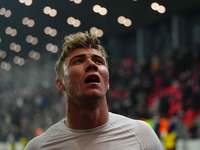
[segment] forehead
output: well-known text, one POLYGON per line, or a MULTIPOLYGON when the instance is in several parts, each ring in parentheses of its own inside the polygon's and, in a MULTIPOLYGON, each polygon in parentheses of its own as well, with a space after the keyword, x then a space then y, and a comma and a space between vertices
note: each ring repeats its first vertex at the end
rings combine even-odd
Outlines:
POLYGON ((94 56, 94 55, 102 57, 104 59, 105 59, 101 52, 93 48, 79 48, 74 50, 65 58, 65 62, 69 61, 71 59, 75 56, 82 55, 90 56, 94 56))

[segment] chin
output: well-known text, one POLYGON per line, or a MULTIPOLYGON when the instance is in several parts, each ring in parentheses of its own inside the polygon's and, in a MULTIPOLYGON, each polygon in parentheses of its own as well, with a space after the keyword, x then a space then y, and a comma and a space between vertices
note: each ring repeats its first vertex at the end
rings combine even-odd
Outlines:
POLYGON ((88 94, 81 97, 80 102, 82 106, 90 108, 94 108, 98 107, 99 103, 104 100, 104 97, 106 97, 101 94, 94 93, 92 94, 88 94))
POLYGON ((84 98, 94 100, 97 99, 103 99, 104 97, 104 95, 100 93, 94 92, 90 92, 92 93, 86 94, 82 97, 86 97, 84 98))

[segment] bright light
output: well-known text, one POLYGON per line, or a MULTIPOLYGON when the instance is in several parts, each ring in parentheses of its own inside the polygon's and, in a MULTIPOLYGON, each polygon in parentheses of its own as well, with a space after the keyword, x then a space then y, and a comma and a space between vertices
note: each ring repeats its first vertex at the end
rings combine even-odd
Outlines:
POLYGON ((52 17, 55 17, 57 14, 57 10, 53 9, 51 10, 49 15, 52 17))
POLYGON ((29 53, 29 57, 35 59, 35 60, 39 60, 40 58, 40 53, 33 50, 32 49, 29 53))
POLYGON ((49 15, 52 17, 55 17, 57 14, 57 10, 53 9, 48 6, 46 6, 43 10, 44 14, 49 15))
POLYGON ((10 50, 14 50, 15 44, 16 43, 11 43, 10 46, 10 50))
POLYGON ((20 3, 25 3, 26 0, 19 0, 20 3))
POLYGON ((44 30, 45 34, 49 34, 51 29, 52 28, 48 26, 47 27, 46 26, 44 30))
POLYGON ((1 68, 7 71, 8 71, 12 68, 11 67, 10 63, 6 63, 4 60, 1 64, 1 68))
POLYGON ((70 25, 73 25, 75 27, 79 27, 81 24, 80 20, 74 18, 74 17, 70 17, 67 19, 67 23, 70 25))
POLYGON ((20 56, 15 56, 13 60, 15 64, 18 64, 20 58, 18 57, 20 56))
POLYGON ((90 30, 90 33, 94 34, 96 32, 97 28, 96 27, 92 27, 90 30))
POLYGON ((38 42, 38 38, 31 36, 33 35, 28 35, 26 38, 26 42, 29 43, 33 44, 31 45, 36 45, 38 42))
POLYGON ((102 37, 103 36, 103 32, 100 28, 99 31, 98 29, 96 34, 98 37, 102 37))
POLYGON ((14 63, 20 65, 20 66, 24 65, 25 61, 24 58, 18 57, 20 56, 15 56, 13 60, 14 63))
POLYGON ((52 52, 52 53, 56 53, 58 50, 58 46, 51 44, 53 43, 48 43, 46 46, 46 50, 52 52))
POLYGON ((7 27, 5 31, 6 34, 13 36, 13 37, 17 35, 17 30, 13 28, 9 27, 7 27))
POLYGON ((48 6, 46 6, 43 10, 43 11, 45 14, 49 14, 51 10, 52 9, 48 6))
POLYGON ((93 10, 95 13, 99 13, 101 15, 106 15, 108 11, 107 10, 106 8, 102 7, 99 5, 95 5, 93 6, 93 10))
POLYGON ((27 43, 30 43, 32 38, 31 34, 30 36, 29 34, 26 38, 27 43))
POLYGON ((99 14, 104 15, 108 14, 107 13, 107 9, 105 8, 101 8, 100 12, 99 13, 99 14))
POLYGON ((33 58, 34 52, 36 51, 32 50, 30 51, 29 52, 29 57, 32 58, 33 58))
POLYGON ((22 24, 27 25, 29 27, 33 27, 35 25, 35 21, 31 19, 27 18, 29 17, 24 17, 22 20, 22 24))
POLYGON ((124 16, 120 16, 119 18, 118 16, 118 22, 121 24, 123 24, 126 18, 124 16))
POLYGON ((50 36, 54 37, 55 36, 57 35, 57 30, 55 29, 51 29, 50 32, 50 36))
POLYGON ((39 60, 40 58, 40 53, 39 52, 35 52, 33 57, 35 60, 39 60))
POLYGON ((74 0, 74 3, 79 4, 83 1, 81 0, 74 0))
POLYGON ((25 3, 26 6, 28 6, 32 5, 32 0, 26 0, 25 3))
POLYGON ((51 50, 52 44, 53 43, 48 43, 46 46, 46 50, 49 51, 51 50))
POLYGON ((103 31, 100 29, 95 28, 97 27, 93 27, 91 28, 90 29, 90 33, 94 34, 98 37, 102 37, 103 35, 103 31))
POLYGON ((53 37, 57 35, 57 30, 55 29, 50 28, 52 27, 47 26, 44 30, 45 34, 49 35, 53 37))
POLYGON ((21 46, 18 44, 16 44, 14 48, 15 52, 20 52, 21 50, 21 46))
POLYGON ((68 1, 73 1, 74 3, 79 4, 83 1, 81 0, 70 0, 68 1))
POLYGON ((33 44, 31 45, 36 45, 38 43, 38 39, 35 37, 33 37, 31 43, 33 44))
POLYGON ((165 13, 166 12, 166 8, 164 6, 160 5, 158 9, 158 12, 161 13, 165 13))
POLYGON ((124 23, 125 26, 127 27, 131 26, 132 22, 130 19, 126 19, 126 21, 124 23))
POLYGON ((15 36, 17 35, 17 30, 16 29, 12 29, 10 33, 10 35, 14 37, 15 36))
POLYGON ((32 0, 19 0, 20 3, 24 3, 27 7, 28 6, 32 5, 32 0))
POLYGON ((26 25, 27 25, 29 18, 25 17, 24 17, 22 21, 23 24, 26 25))
POLYGON ((10 10, 7 10, 5 13, 5 17, 7 17, 7 18, 11 16, 11 14, 12 14, 10 10))
POLYGON ((99 13, 101 9, 101 6, 99 5, 95 5, 94 7, 93 5, 93 10, 95 13, 99 13))
POLYGON ((20 52, 21 50, 21 46, 20 45, 13 42, 13 43, 10 44, 10 50, 12 50, 16 52, 20 52))
POLYGON ((155 2, 154 1, 151 5, 151 8, 156 11, 158 10, 159 6, 159 4, 155 2))
POLYGON ((58 47, 55 45, 54 44, 52 51, 52 53, 56 53, 58 51, 58 47))
POLYGON ((67 20, 67 23, 70 25, 72 25, 75 19, 73 17, 69 17, 67 20))
POLYGON ((6 11, 6 9, 5 8, 1 8, 0 11, 0 15, 5 15, 6 11))
POLYGON ((157 11, 162 14, 166 12, 166 8, 162 5, 159 5, 159 4, 155 2, 151 4, 151 8, 155 11, 157 11))
POLYGON ((127 27, 130 27, 132 25, 132 21, 130 19, 126 18, 123 16, 119 16, 117 20, 118 22, 118 23, 122 24, 127 27))
POLYGON ((76 18, 73 24, 74 27, 79 27, 81 23, 79 23, 81 22, 77 19, 76 18))
POLYGON ((5 51, 1 50, 0 51, 0 58, 2 58, 2 59, 6 57, 6 55, 7 55, 5 51))
POLYGON ((6 34, 10 34, 12 32, 12 28, 11 27, 7 27, 5 31, 6 34))
POLYGON ((29 20, 27 25, 30 27, 33 27, 35 24, 34 20, 29 20))

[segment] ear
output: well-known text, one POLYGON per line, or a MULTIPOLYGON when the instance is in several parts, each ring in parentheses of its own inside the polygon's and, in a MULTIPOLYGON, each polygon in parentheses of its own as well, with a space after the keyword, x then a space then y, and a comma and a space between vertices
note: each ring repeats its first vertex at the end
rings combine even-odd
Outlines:
POLYGON ((66 90, 61 78, 57 78, 56 81, 56 85, 59 90, 64 91, 66 90))

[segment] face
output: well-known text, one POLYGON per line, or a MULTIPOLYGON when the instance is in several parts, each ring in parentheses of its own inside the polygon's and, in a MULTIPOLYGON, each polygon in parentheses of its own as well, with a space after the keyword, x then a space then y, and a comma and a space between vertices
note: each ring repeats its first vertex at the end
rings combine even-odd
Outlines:
POLYGON ((58 83, 57 85, 59 89, 64 90, 66 91, 68 100, 70 100, 74 102, 81 107, 93 107, 97 106, 100 101, 105 100, 106 93, 109 88, 109 75, 108 70, 105 59, 100 52, 95 49, 91 48, 80 48, 75 50, 71 53, 69 55, 64 61, 64 77, 61 84, 63 88, 63 89, 59 88, 58 83))

